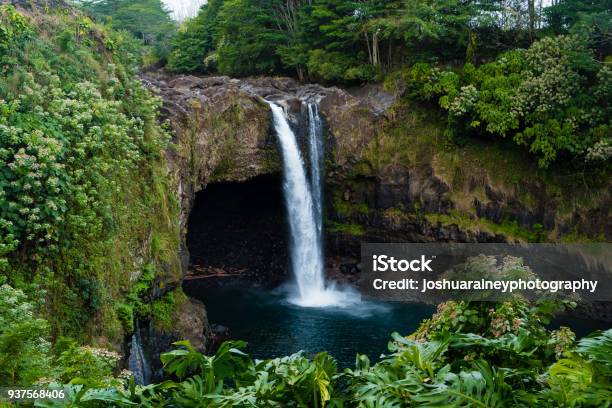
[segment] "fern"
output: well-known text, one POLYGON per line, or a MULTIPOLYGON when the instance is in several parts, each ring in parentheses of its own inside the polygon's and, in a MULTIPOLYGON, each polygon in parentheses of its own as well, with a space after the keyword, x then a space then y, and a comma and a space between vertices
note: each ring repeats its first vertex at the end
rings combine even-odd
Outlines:
POLYGON ((612 377, 612 329, 586 337, 580 340, 578 343, 577 351, 587 356, 587 358, 595 364, 603 375, 608 377, 612 377))

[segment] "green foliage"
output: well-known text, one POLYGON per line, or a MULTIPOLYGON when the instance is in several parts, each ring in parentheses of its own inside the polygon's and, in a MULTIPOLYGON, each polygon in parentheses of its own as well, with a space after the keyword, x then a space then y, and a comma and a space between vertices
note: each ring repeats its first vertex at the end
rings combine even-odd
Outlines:
POLYGON ((577 349, 578 352, 588 356, 589 360, 598 367, 599 371, 609 377, 612 377, 612 362, 609 357, 612 352, 612 332, 608 331, 602 333, 598 333, 584 338, 579 341, 577 349))
POLYGON ((114 352, 103 349, 86 346, 78 346, 75 342, 68 344, 66 350, 62 351, 54 360, 54 365, 60 368, 57 379, 62 382, 85 383, 93 387, 101 387, 110 385, 114 380, 113 373, 121 356, 114 352))
POLYGON ((176 311, 179 305, 188 300, 187 297, 180 288, 171 291, 159 298, 154 300, 151 305, 150 316, 156 329, 160 331, 170 331, 174 327, 176 315, 176 311))
POLYGON ((365 230, 363 226, 359 224, 354 224, 339 223, 331 221, 328 221, 326 225, 326 229, 328 233, 342 233, 351 235, 356 236, 361 236, 365 235, 365 230))
POLYGON ((115 306, 115 310, 117 317, 121 323, 126 333, 133 333, 134 329, 134 305, 131 303, 118 302, 115 306))
POLYGON ((134 323, 136 318, 150 318, 150 307, 151 296, 155 279, 155 267, 151 264, 146 264, 143 268, 140 276, 123 300, 116 304, 115 310, 119 319, 127 333, 132 333, 134 330, 134 323))
POLYGON ((612 360, 609 355, 612 348, 612 329, 601 333, 597 333, 579 341, 575 352, 566 353, 566 357, 559 360, 549 368, 544 378, 549 388, 543 391, 544 396, 550 400, 561 402, 566 406, 574 407, 579 406, 610 406, 612 402, 612 360))
POLYGON ((335 361, 325 353, 318 354, 311 360, 299 353, 286 357, 261 361, 254 361, 241 350, 247 345, 243 342, 226 342, 220 345, 214 356, 205 356, 198 352, 186 341, 175 343, 178 348, 161 356, 166 371, 182 380, 181 382, 170 381, 143 387, 131 385, 128 390, 122 387, 117 387, 104 390, 89 387, 71 394, 83 401, 90 401, 91 406, 100 406, 106 404, 113 406, 127 406, 131 405, 148 406, 215 407, 250 406, 273 407, 326 407, 339 406, 339 401, 333 398, 333 383, 337 373, 335 361))
POLYGON ((421 0, 375 0, 357 3, 344 0, 286 1, 216 0, 203 7, 197 17, 185 23, 172 47, 169 69, 184 72, 211 72, 218 61, 218 71, 234 75, 284 73, 288 68, 301 80, 351 83, 381 79, 385 74, 409 64, 440 61, 448 63, 464 60, 471 63, 490 60, 503 51, 527 46, 541 35, 576 33, 587 36, 598 57, 602 60, 610 52, 609 27, 605 0, 582 2, 574 0, 562 0, 549 7, 529 11, 528 2, 476 1, 443 0, 434 2, 421 0), (550 25, 541 24, 546 19, 550 25))
POLYGON ((154 59, 165 62, 169 52, 169 44, 176 31, 176 24, 171 20, 169 12, 161 0, 85 0, 79 4, 89 13, 99 20, 108 24, 117 30, 124 30, 129 32, 151 49, 154 59))
MULTIPOLYGON (((464 53, 466 39, 465 26, 468 22, 481 24, 482 29, 490 25, 478 16, 481 10, 492 11, 496 9, 489 4, 482 5, 480 10, 473 1, 463 2, 452 0, 440 2, 380 0, 358 3, 340 0, 294 1, 288 2, 241 0, 224 1, 219 13, 220 1, 204 6, 197 17, 184 24, 173 46, 169 67, 176 71, 211 72, 203 61, 211 57, 217 58, 219 72, 235 75, 265 74, 283 72, 287 69, 294 71, 299 78, 331 82, 359 82, 381 78, 384 71, 404 62, 415 48, 419 50, 419 57, 429 59, 428 51, 421 50, 423 43, 436 48, 440 54, 454 58, 464 53), (449 44, 454 45, 459 52, 453 52, 449 44)), ((473 49, 476 35, 471 36, 473 49)))
POLYGON ((225 0, 218 15, 217 32, 218 41, 216 49, 218 69, 220 73, 236 76, 244 76, 256 74, 272 74, 280 68, 280 61, 274 50, 283 40, 274 22, 272 8, 272 2, 265 1, 256 3, 249 0, 225 0))
POLYGON ((0 289, 0 382, 6 386, 31 384, 39 378, 46 375, 51 369, 49 358, 50 342, 48 341, 49 329, 49 323, 35 315, 35 305, 29 301, 23 291, 15 289, 7 284, 1 284, 0 289))
POLYGON ((201 9, 197 16, 192 19, 185 21, 180 27, 177 34, 171 43, 172 50, 168 58, 168 63, 166 68, 175 72, 197 72, 206 73, 216 69, 216 65, 211 62, 211 58, 207 59, 215 50, 216 32, 216 20, 220 9, 223 4, 222 0, 210 0, 201 9))
POLYGON ((454 135, 467 131, 474 133, 502 137, 512 136, 516 144, 527 146, 529 151, 538 157, 540 166, 544 167, 561 158, 572 158, 577 156, 589 161, 605 161, 609 158, 611 141, 609 120, 611 111, 610 76, 608 68, 597 63, 582 39, 574 36, 546 38, 535 43, 526 51, 513 51, 503 54, 494 61, 477 68, 467 63, 460 73, 439 70, 435 68, 417 64, 405 73, 400 73, 388 80, 388 87, 399 90, 411 97, 429 101, 437 96, 440 107, 448 111, 449 129, 454 135))
MULTIPOLYGON (((517 303, 505 303, 495 307, 490 304, 449 303, 441 305, 438 312, 415 333, 417 340, 404 338, 395 334, 389 348, 392 353, 381 362, 371 367, 366 357, 358 356, 355 370, 348 370, 350 389, 355 390, 350 399, 364 406, 434 406, 472 407, 539 406, 545 403, 555 406, 564 405, 567 400, 564 395, 556 394, 546 386, 542 387, 538 376, 554 377, 558 362, 547 368, 547 364, 554 361, 553 345, 541 319, 549 314, 549 308, 543 307, 527 308, 523 301, 517 303), (514 326, 507 326, 508 331, 496 331, 482 336, 462 333, 474 329, 479 330, 496 326, 488 321, 493 314, 515 321, 514 326), (424 333, 429 340, 423 340, 424 333)), ((610 397, 601 391, 609 387, 609 379, 585 389, 590 398, 589 403, 580 406, 598 406, 605 403, 610 397)), ((577 383, 564 389, 575 398, 585 400, 577 383)), ((602 344, 598 340, 596 348, 601 351, 602 344)), ((610 361, 609 355, 603 360, 610 361)))
POLYGON ((28 36, 32 34, 32 30, 28 22, 26 17, 16 11, 12 5, 2 5, 0 8, 0 57, 2 57, 11 47, 27 38, 28 36))
POLYGON ((157 123, 158 99, 151 97, 135 77, 136 50, 132 36, 96 24, 83 15, 37 14, 26 17, 9 7, 2 6, 2 32, 9 33, 10 46, 0 53, 0 160, 7 164, 0 169, 0 270, 8 276, 8 281, 28 293, 34 290, 27 287, 31 281, 49 293, 46 313, 54 335, 66 334, 83 338, 88 336, 87 330, 111 337, 120 335, 117 319, 131 314, 128 307, 115 312, 114 301, 126 293, 117 284, 130 280, 133 272, 149 261, 155 275, 163 263, 163 273, 173 274, 180 268, 176 250, 179 238, 178 225, 173 221, 179 205, 170 198, 170 185, 161 153, 168 143, 168 136, 157 123), (155 237, 155 253, 143 245, 151 236, 155 237), (86 326, 102 324, 102 334, 99 327, 86 326), (18 28, 25 33, 17 36, 18 28))
MULTIPOLYGON (((49 323, 35 312, 41 306, 33 303, 22 290, 16 289, 4 283, 0 288, 0 382, 7 386, 30 386, 34 384, 46 385, 57 382, 66 383, 83 383, 91 387, 104 387, 122 383, 114 376, 120 356, 118 353, 101 348, 88 346, 80 346, 71 338, 59 338, 51 348, 49 323)), ((40 290, 36 295, 42 299, 40 290)))

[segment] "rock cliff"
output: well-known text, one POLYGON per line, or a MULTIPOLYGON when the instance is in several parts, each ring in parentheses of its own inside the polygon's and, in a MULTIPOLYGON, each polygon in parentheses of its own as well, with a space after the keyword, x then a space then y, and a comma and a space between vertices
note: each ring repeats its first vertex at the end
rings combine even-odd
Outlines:
POLYGON ((223 77, 168 76, 158 73, 149 75, 144 79, 164 100, 164 113, 175 133, 175 151, 169 152, 180 179, 184 226, 196 192, 215 181, 242 181, 258 175, 278 172, 280 161, 270 123, 270 114, 264 98, 284 105, 302 143, 307 119, 305 102, 317 102, 327 128, 327 211, 328 239, 332 251, 355 254, 360 241, 391 241, 395 240, 485 242, 516 241, 611 240, 612 232, 610 181, 605 178, 580 180, 584 175, 574 171, 541 171, 526 153, 502 142, 472 141, 464 146, 449 146, 444 136, 444 122, 434 111, 400 101, 374 85, 347 90, 310 84, 305 86, 289 78, 249 78, 240 80, 223 77))

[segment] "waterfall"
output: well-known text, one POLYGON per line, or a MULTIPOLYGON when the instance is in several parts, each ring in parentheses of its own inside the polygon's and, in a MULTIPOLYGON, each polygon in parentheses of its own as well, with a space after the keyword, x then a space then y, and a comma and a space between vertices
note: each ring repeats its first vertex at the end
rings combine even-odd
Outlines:
POLYGON ((269 103, 273 113, 274 125, 282 151, 284 171, 284 192, 288 213, 291 239, 290 246, 291 264, 296 281, 299 299, 305 302, 324 290, 324 285, 321 242, 315 219, 315 212, 311 192, 307 181, 302 158, 295 136, 289 124, 281 107, 273 103, 269 103))
MULTIPOLYGON (((348 292, 340 292, 325 283, 323 253, 322 245, 321 158, 323 151, 320 119, 315 105, 309 105, 309 130, 311 167, 310 184, 307 179, 304 164, 296 138, 281 107, 271 102, 268 102, 272 111, 274 126, 281 149, 283 161, 284 185, 284 193, 288 214, 290 233, 290 248, 291 266, 295 280, 296 292, 290 301, 298 305, 306 307, 345 306, 352 302, 347 301, 348 292)), ((355 300, 351 293, 351 300, 355 300)))
POLYGON ((312 195, 316 227, 319 240, 322 241, 323 236, 322 231, 323 209, 322 198, 322 181, 321 176, 322 164, 321 162, 323 158, 324 150, 321 120, 318 111, 317 103, 308 103, 309 132, 309 141, 310 169, 310 184, 312 195))
POLYGON ((151 380, 152 372, 150 368, 143 349, 140 338, 140 331, 137 324, 131 339, 129 358, 128 356, 128 368, 133 373, 135 382, 137 384, 145 385, 149 384, 151 380))

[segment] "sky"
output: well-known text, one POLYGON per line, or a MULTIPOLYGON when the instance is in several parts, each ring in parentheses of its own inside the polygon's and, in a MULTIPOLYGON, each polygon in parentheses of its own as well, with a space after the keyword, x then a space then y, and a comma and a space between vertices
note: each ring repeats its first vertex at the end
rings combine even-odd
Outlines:
POLYGON ((196 15, 201 5, 205 3, 207 0, 162 0, 162 1, 172 13, 173 20, 181 21, 187 18, 192 17, 196 15))
MULTIPOLYGON (((202 4, 206 3, 207 0, 161 0, 172 12, 172 16, 174 20, 181 21, 185 19, 185 18, 194 17, 197 13, 199 9, 202 4)), ((549 6, 553 0, 540 0, 536 0, 536 5, 539 5, 540 1, 541 1, 543 7, 549 6)))

